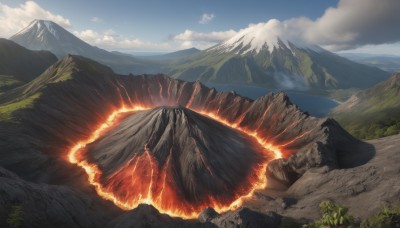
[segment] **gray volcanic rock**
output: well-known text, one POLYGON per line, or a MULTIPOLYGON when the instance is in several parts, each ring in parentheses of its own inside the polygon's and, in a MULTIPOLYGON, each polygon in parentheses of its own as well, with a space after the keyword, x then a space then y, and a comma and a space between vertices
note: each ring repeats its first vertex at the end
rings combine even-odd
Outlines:
POLYGON ((111 228, 127 228, 158 227, 162 228, 185 227, 204 227, 202 228, 211 227, 215 227, 212 223, 201 224, 200 222, 193 220, 185 220, 178 218, 172 218, 169 216, 164 214, 160 214, 152 205, 141 204, 136 208, 112 220, 107 226, 111 228))
POLYGON ((350 213, 357 219, 364 220, 374 214, 378 213, 384 206, 396 206, 400 205, 400 182, 399 178, 400 170, 400 135, 397 135, 368 141, 364 144, 360 144, 352 149, 362 154, 367 152, 376 155, 366 163, 356 167, 345 169, 336 169, 332 170, 326 166, 318 168, 312 168, 308 170, 295 182, 288 189, 277 191, 272 188, 268 188, 256 194, 254 198, 243 205, 251 209, 263 213, 266 211, 271 210, 283 216, 295 219, 307 223, 308 221, 321 218, 319 205, 322 201, 329 200, 344 207, 349 208, 350 213))
POLYGON ((23 227, 100 227, 107 222, 110 218, 114 217, 116 213, 109 209, 107 205, 100 203, 98 199, 86 196, 65 186, 54 186, 43 184, 36 184, 25 181, 21 179, 16 175, 0 167, 0 227, 8 227, 7 223, 7 219, 13 211, 13 207, 19 207, 22 211, 20 215, 23 227))
POLYGON ((281 216, 273 212, 268 212, 264 214, 257 212, 251 210, 245 207, 238 210, 225 213, 218 217, 211 220, 211 222, 219 227, 230 228, 244 228, 269 227, 271 228, 280 227, 281 220, 281 216))
POLYGON ((209 208, 204 209, 200 214, 198 218, 199 221, 203 223, 208 222, 215 218, 219 215, 213 208, 207 207, 209 208))
POLYGON ((253 174, 253 167, 257 167, 270 156, 262 154, 264 150, 252 137, 226 126, 216 121, 181 106, 165 107, 161 106, 154 109, 132 113, 100 138, 86 147, 86 154, 89 162, 98 165, 103 174, 102 179, 105 183, 116 175, 123 166, 132 163, 132 159, 139 157, 147 151, 154 156, 159 167, 163 167, 172 175, 171 180, 175 183, 173 188, 179 193, 180 201, 196 203, 203 200, 210 195, 222 201, 232 198, 237 193, 237 189, 249 189, 249 175, 253 174))
POLYGON ((320 138, 302 147, 290 156, 288 158, 278 159, 271 162, 270 163, 267 169, 267 175, 280 181, 288 186, 289 186, 294 182, 306 171, 311 168, 325 166, 329 169, 342 168, 349 168, 364 164, 374 156, 374 154, 371 150, 361 151, 357 151, 356 148, 360 145, 365 145, 365 147, 372 147, 367 144, 355 139, 338 125, 333 119, 322 119, 317 122, 307 121, 302 124, 308 125, 308 124, 320 126, 319 133, 315 134, 320 138))

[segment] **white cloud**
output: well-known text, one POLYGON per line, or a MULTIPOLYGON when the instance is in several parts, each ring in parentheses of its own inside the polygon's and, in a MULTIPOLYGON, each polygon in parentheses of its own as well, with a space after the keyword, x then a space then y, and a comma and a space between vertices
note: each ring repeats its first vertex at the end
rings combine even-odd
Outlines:
MULTIPOLYGON (((399 24, 400 18, 400 0, 340 0, 337 6, 326 9, 323 15, 315 20, 312 20, 306 17, 301 17, 280 21, 273 19, 266 22, 255 24, 251 24, 247 27, 237 32, 238 36, 243 33, 252 32, 252 42, 263 44, 265 41, 269 42, 274 41, 276 36, 300 44, 316 44, 332 51, 352 49, 366 45, 375 45, 393 43, 400 41, 400 28, 399 24)), ((203 44, 211 45, 233 36, 236 32, 232 30, 226 32, 198 33, 187 29, 186 31, 175 36, 174 40, 181 41, 183 46, 203 44)))
POLYGON ((337 6, 326 9, 323 15, 315 20, 311 20, 305 17, 294 18, 280 22, 272 32, 279 32, 285 39, 314 44, 318 44, 327 49, 333 51, 351 49, 366 45, 375 45, 395 42, 400 41, 400 27, 398 23, 400 20, 400 0, 340 0, 337 6))
POLYGON ((400 8, 400 0, 340 0, 337 7, 328 8, 321 17, 314 21, 306 21, 303 35, 305 39, 322 45, 332 50, 339 50, 353 48, 369 44, 375 44, 392 43, 400 40, 400 25, 399 27, 400 16, 399 12, 400 8))
MULTIPOLYGON (((265 37, 265 34, 275 34, 285 39, 321 45, 321 46, 330 50, 346 50, 369 45, 395 43, 400 41, 400 28, 399 24, 400 18, 400 0, 339 0, 338 5, 327 9, 322 16, 314 20, 305 17, 293 18, 288 20, 280 21, 273 19, 263 23, 251 24, 246 28, 236 31, 232 30, 207 32, 198 32, 188 29, 179 34, 172 36, 170 40, 159 43, 145 42, 137 38, 130 38, 124 37, 112 30, 101 32, 90 29, 82 31, 75 31, 74 34, 93 45, 108 49, 127 49, 172 50, 180 48, 196 47, 202 49, 214 45, 248 29, 262 28, 264 30, 258 34, 258 38, 265 37)), ((15 7, 11 7, 0 2, 0 37, 9 37, 25 27, 34 19, 52 20, 65 28, 72 28, 71 23, 67 18, 44 9, 34 1, 27 1, 15 7)), ((199 23, 204 24, 208 23, 216 17, 213 13, 206 13, 201 16, 199 23)), ((94 17, 90 20, 97 23, 103 20, 98 17, 94 17)))
POLYGON ((199 21, 200 24, 206 24, 213 20, 215 17, 215 15, 211 13, 211 14, 204 13, 201 17, 199 21))
POLYGON ((110 29, 103 32, 102 34, 90 29, 80 31, 74 31, 73 34, 88 43, 92 45, 101 47, 110 50, 167 50, 171 49, 171 45, 167 43, 158 43, 144 42, 137 38, 126 38, 121 36, 116 32, 110 29))
POLYGON ((172 37, 172 39, 176 41, 181 42, 181 47, 184 48, 196 47, 202 49, 207 48, 216 44, 220 42, 228 39, 235 35, 237 32, 233 30, 215 32, 205 33, 197 32, 190 30, 185 30, 184 32, 179 34, 172 37))
POLYGON ((101 18, 97 17, 92 17, 91 20, 93 22, 98 23, 103 21, 101 18))
POLYGON ((69 20, 60 15, 54 14, 44 9, 34 1, 26 1, 25 3, 18 6, 14 8, 4 4, 0 2, 0 37, 9 37, 13 35, 28 25, 32 21, 35 19, 41 19, 54 21, 65 28, 70 28, 71 24, 69 20))

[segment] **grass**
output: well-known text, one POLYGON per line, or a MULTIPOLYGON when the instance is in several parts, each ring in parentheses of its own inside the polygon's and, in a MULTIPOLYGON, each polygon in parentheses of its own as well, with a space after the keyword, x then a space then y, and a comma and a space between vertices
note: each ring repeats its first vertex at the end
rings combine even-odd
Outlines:
POLYGON ((400 206, 392 206, 390 207, 384 207, 381 211, 374 215, 370 217, 366 220, 361 223, 361 227, 366 228, 400 228, 400 206))
POLYGON ((358 113, 348 113, 335 117, 347 131, 356 137, 362 139, 367 140, 389 136, 399 134, 400 132, 400 110, 387 110, 382 112, 364 113, 366 114, 358 113))
POLYGON ((9 227, 12 228, 18 228, 23 226, 23 209, 22 205, 14 205, 11 210, 10 214, 8 216, 6 221, 9 227))
POLYGON ((20 109, 32 107, 33 103, 33 101, 39 97, 40 97, 40 93, 36 93, 26 98, 15 102, 4 104, 0 106, 0 121, 10 121, 12 117, 12 113, 20 109))
POLYGON ((6 75, 0 75, 0 91, 3 91, 12 88, 16 87, 22 84, 22 82, 16 79, 12 76, 6 75))
POLYGON ((368 140, 398 134, 400 133, 400 85, 399 87, 400 77, 394 75, 386 81, 375 86, 367 90, 357 93, 351 103, 348 103, 348 108, 341 112, 330 115, 337 120, 348 132, 359 138, 368 140))
POLYGON ((394 206, 386 206, 382 208, 379 212, 370 216, 361 222, 359 219, 356 219, 352 216, 347 208, 329 201, 322 201, 320 204, 320 208, 321 218, 314 221, 308 223, 308 224, 303 221, 294 219, 287 217, 282 218, 280 228, 317 228, 350 227, 373 228, 400 228, 400 205, 394 206))

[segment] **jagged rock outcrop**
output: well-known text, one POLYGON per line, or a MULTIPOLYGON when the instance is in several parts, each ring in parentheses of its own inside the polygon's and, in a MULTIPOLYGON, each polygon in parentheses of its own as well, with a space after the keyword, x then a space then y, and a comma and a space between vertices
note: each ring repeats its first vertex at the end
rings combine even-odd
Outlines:
POLYGON ((55 186, 44 184, 37 184, 28 182, 20 178, 15 174, 1 167, 0 168, 0 227, 9 227, 9 220, 13 218, 13 221, 20 221, 20 226, 27 227, 101 227, 117 214, 117 211, 98 199, 85 195, 70 188, 65 186, 55 186))
POLYGON ((184 227, 193 227, 212 228, 216 226, 210 223, 203 224, 195 220, 185 220, 178 218, 172 218, 165 214, 160 214, 153 206, 149 205, 142 204, 133 210, 127 212, 112 220, 107 226, 111 228, 126 228, 157 227, 163 228, 184 227))
POLYGON ((273 212, 268 212, 264 214, 257 212, 251 210, 245 207, 235 211, 228 212, 217 217, 211 220, 211 223, 215 224, 217 227, 236 228, 259 227, 279 227, 281 222, 281 216, 273 212))
POLYGON ((219 215, 213 208, 207 207, 209 208, 203 209, 203 210, 200 214, 198 218, 199 221, 203 223, 209 222, 213 219, 217 217, 219 215))

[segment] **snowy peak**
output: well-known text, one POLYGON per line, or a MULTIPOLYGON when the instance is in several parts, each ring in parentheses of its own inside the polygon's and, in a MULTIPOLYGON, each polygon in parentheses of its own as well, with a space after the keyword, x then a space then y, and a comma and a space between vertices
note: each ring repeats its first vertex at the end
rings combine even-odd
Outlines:
POLYGON ((28 34, 37 38, 42 40, 46 38, 46 36, 52 36, 56 39, 59 40, 60 38, 60 34, 64 29, 55 23, 51 21, 45 20, 34 20, 25 28, 13 36, 11 39, 14 37, 28 34))
POLYGON ((323 49, 315 45, 306 44, 306 43, 298 41, 295 42, 286 38, 287 36, 280 27, 281 23, 277 20, 271 20, 266 23, 253 24, 246 28, 241 30, 234 36, 221 44, 214 47, 208 50, 215 50, 223 52, 233 52, 244 55, 248 53, 258 53, 263 50, 268 50, 269 53, 272 53, 276 49, 290 49, 290 51, 294 47, 305 49, 310 49, 316 51, 323 49))
POLYGON ((94 56, 100 56, 106 51, 100 51, 81 40, 65 29, 59 25, 51 21, 43 20, 34 20, 25 28, 9 39, 29 49, 34 50, 47 50, 51 52, 60 58, 68 54, 81 55, 91 58, 94 56))

